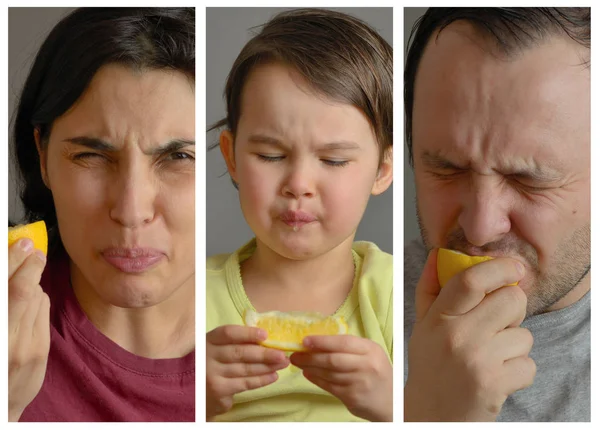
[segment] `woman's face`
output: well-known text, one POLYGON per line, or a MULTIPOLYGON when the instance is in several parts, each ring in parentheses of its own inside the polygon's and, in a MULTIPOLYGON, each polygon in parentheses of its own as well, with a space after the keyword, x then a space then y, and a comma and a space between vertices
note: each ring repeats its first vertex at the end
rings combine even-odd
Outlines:
POLYGON ((82 96, 68 111, 54 122, 46 152, 42 157, 42 174, 53 195, 62 241, 72 261, 71 274, 75 290, 116 306, 129 308, 150 306, 162 302, 184 286, 194 287, 194 252, 195 110, 193 82, 181 72, 153 70, 137 72, 121 65, 106 65, 99 70, 82 96))

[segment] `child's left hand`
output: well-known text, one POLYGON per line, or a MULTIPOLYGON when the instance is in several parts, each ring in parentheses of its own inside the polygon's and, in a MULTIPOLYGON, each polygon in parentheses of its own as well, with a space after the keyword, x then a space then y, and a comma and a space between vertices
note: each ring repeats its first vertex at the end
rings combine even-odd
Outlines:
POLYGON ((393 372, 391 363, 381 346, 371 340, 351 335, 337 335, 333 336, 311 336, 304 339, 304 346, 308 348, 308 352, 296 352, 289 357, 292 364, 302 369, 305 377, 311 382, 332 394, 342 401, 351 413, 361 418, 371 421, 392 421, 393 409, 392 397, 393 393, 393 372))

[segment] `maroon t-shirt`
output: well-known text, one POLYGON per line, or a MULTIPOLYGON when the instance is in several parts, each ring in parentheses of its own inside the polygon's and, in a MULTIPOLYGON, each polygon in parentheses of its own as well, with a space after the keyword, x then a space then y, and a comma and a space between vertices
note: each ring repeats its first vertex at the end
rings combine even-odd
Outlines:
POLYGON ((70 286, 68 257, 64 256, 49 262, 43 275, 41 285, 51 299, 51 345, 46 375, 41 391, 20 417, 21 421, 195 421, 195 351, 179 359, 151 359, 137 356, 120 347, 95 328, 81 309, 70 286))

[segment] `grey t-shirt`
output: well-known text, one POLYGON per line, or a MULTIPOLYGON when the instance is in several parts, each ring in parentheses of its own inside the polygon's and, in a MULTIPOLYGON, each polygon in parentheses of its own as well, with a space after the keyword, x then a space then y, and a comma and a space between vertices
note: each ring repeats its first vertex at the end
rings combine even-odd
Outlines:
MULTIPOLYGON (((522 326, 530 330, 534 338, 534 343, 530 356, 536 362, 537 372, 533 385, 508 397, 496 421, 513 422, 556 422, 591 421, 591 382, 590 321, 591 295, 589 291, 582 299, 567 308, 531 317, 523 322, 522 326)), ((414 241, 405 247, 404 268, 404 382, 406 383, 408 372, 408 344, 415 318, 415 290, 427 257, 427 252, 421 241, 414 241)))

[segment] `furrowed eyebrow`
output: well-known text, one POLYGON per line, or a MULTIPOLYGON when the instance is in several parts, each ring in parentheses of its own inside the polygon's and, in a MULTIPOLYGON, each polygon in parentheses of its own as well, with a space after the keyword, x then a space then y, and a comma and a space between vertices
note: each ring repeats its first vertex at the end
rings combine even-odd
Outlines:
MULTIPOLYGON (((249 143, 264 144, 271 145, 279 148, 286 147, 279 139, 264 135, 257 134, 255 135, 250 135, 248 139, 249 143)), ((326 150, 335 150, 339 149, 352 150, 357 150, 361 148, 356 142, 348 141, 337 141, 335 142, 330 142, 325 144, 319 149, 326 150)))
POLYGON ((516 171, 510 174, 510 176, 521 179, 527 179, 538 182, 553 182, 561 178, 560 174, 556 172, 540 169, 542 168, 534 168, 536 169, 528 170, 525 169, 516 171))
POLYGON ((77 145, 86 147, 94 150, 110 152, 116 152, 117 148, 105 141, 101 139, 82 136, 77 137, 64 139, 63 141, 71 143, 77 145))
MULTIPOLYGON (((63 141, 95 150, 109 152, 115 152, 119 149, 102 139, 82 136, 65 139, 63 141)), ((177 151, 189 146, 195 146, 195 141, 184 139, 174 139, 165 144, 144 153, 146 155, 160 155, 177 151)))
POLYGON ((151 150, 150 153, 145 153, 148 155, 160 155, 175 152, 189 146, 195 146, 195 141, 188 140, 184 139, 175 139, 165 144, 151 150))
POLYGON ((359 145, 355 142, 349 141, 337 141, 339 142, 334 142, 326 143, 323 147, 324 150, 335 150, 339 149, 346 150, 356 150, 361 149, 359 145))
MULTIPOLYGON (((539 182, 552 182, 560 179, 561 177, 560 173, 548 169, 544 169, 539 166, 536 166, 532 168, 515 169, 511 171, 498 171, 498 173, 520 179, 526 179, 539 182)), ((439 155, 426 152, 422 154, 421 158, 424 164, 432 168, 452 170, 465 170, 467 167, 457 165, 439 155)))
POLYGON ((248 137, 248 142, 250 143, 261 144, 266 144, 271 145, 277 147, 284 147, 283 143, 278 139, 266 135, 258 134, 253 134, 248 137))
POLYGON ((459 166, 439 155, 428 153, 430 152, 424 152, 421 157, 422 162, 427 166, 434 168, 443 169, 456 169, 461 170, 467 168, 465 167, 459 166))

